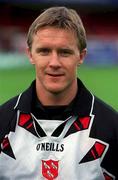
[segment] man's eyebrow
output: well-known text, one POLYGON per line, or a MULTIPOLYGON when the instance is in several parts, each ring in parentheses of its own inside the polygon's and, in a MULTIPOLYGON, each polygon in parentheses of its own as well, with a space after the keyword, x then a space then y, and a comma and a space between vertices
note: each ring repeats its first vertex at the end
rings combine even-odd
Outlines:
POLYGON ((47 50, 49 51, 51 49, 48 47, 37 47, 36 50, 36 52, 39 52, 47 50))
POLYGON ((68 48, 62 48, 64 47, 60 48, 59 47, 58 51, 63 51, 71 53, 75 52, 73 51, 75 50, 68 48))
MULTIPOLYGON (((57 48, 57 51, 61 52, 59 51, 64 51, 72 53, 74 52, 74 50, 68 47, 59 47, 61 48, 57 48)), ((50 47, 37 47, 36 50, 36 52, 47 51, 45 50, 51 51, 52 48, 50 47)))

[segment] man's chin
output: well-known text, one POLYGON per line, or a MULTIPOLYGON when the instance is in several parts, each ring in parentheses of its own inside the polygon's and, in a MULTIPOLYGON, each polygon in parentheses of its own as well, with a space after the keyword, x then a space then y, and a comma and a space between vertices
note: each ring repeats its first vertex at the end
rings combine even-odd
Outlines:
POLYGON ((52 94, 56 94, 54 95, 61 94, 64 90, 64 88, 58 88, 60 87, 56 88, 58 87, 53 88, 55 87, 49 87, 47 88, 48 92, 50 92, 52 94))

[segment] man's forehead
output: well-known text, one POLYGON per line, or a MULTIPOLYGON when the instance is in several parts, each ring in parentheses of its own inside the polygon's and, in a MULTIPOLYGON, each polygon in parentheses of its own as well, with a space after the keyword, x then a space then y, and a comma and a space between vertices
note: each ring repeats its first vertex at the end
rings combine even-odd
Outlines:
POLYGON ((46 28, 42 28, 38 30, 35 34, 37 36, 42 36, 43 35, 45 37, 50 37, 48 36, 53 37, 58 37, 56 38, 61 37, 59 38, 63 37, 67 36, 65 37, 69 36, 69 38, 71 33, 71 36, 75 36, 75 34, 72 30, 60 28, 54 27, 44 27, 46 28))
POLYGON ((58 44, 59 43, 65 45, 63 46, 67 46, 67 44, 71 44, 69 45, 77 43, 77 39, 74 34, 70 31, 64 29, 54 28, 44 28, 42 29, 37 31, 37 32, 33 37, 33 41, 41 43, 42 43, 58 44))
POLYGON ((75 49, 77 48, 78 50, 78 40, 74 33, 73 33, 69 30, 60 28, 50 27, 44 27, 46 28, 42 28, 38 30, 36 34, 34 34, 32 44, 32 46, 35 46, 35 48, 41 48, 39 47, 50 48, 62 48, 71 49, 75 49))

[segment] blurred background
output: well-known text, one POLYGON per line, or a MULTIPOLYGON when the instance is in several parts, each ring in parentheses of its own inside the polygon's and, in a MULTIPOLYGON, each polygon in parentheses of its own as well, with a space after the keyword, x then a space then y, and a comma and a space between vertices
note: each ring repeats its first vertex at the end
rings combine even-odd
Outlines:
POLYGON ((83 81, 89 90, 94 94, 98 96, 117 110, 118 104, 118 20, 118 0, 102 0, 104 1, 96 0, 0 0, 0 105, 6 101, 10 98, 18 94, 30 85, 30 83, 35 77, 34 68, 31 66, 25 53, 27 32, 30 25, 34 20, 43 10, 53 6, 66 6, 70 8, 74 8, 79 14, 82 19, 87 33, 88 49, 88 53, 84 63, 80 69, 78 69, 78 75, 83 81))

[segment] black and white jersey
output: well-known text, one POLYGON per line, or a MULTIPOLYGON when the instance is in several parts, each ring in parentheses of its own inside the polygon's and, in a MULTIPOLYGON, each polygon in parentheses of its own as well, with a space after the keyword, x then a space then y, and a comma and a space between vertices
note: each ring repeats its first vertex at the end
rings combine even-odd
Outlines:
POLYGON ((118 116, 116 112, 107 105, 90 93, 78 79, 79 91, 73 104, 70 111, 65 111, 65 116, 55 119, 49 119, 42 113, 40 108, 38 115, 33 110, 33 95, 35 84, 35 82, 24 92, 6 103, 0 107, 0 140, 1 144, 0 163, 0 180, 66 180, 109 180, 118 179, 118 154, 117 156, 118 148, 118 116))

